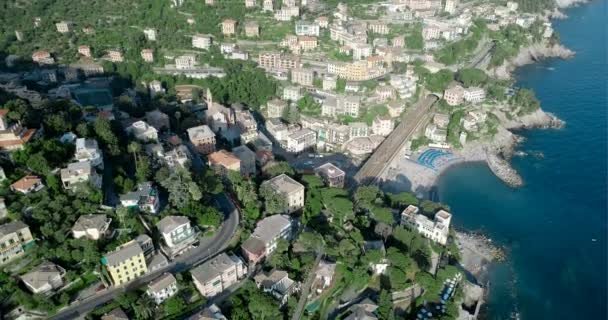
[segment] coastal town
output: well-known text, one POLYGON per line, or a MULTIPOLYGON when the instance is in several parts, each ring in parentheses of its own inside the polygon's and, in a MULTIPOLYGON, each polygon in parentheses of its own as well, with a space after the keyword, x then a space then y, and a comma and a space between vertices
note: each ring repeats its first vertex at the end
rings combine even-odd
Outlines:
POLYGON ((510 75, 514 67, 542 57, 569 57, 574 53, 561 46, 550 21, 561 14, 550 2, 435 0, 353 1, 284 0, 278 1, 153 0, 146 4, 118 1, 75 9, 66 0, 49 8, 32 4, 9 3, 0 50, 0 186, 0 309, 5 319, 397 319, 478 319, 487 286, 483 272, 492 260, 504 258, 504 253, 483 237, 455 231, 451 209, 435 200, 431 191, 436 178, 449 166, 468 161, 486 162, 498 177, 514 188, 525 183, 508 162, 519 139, 512 130, 536 127, 559 128, 564 122, 542 110, 532 91, 515 87, 510 75))

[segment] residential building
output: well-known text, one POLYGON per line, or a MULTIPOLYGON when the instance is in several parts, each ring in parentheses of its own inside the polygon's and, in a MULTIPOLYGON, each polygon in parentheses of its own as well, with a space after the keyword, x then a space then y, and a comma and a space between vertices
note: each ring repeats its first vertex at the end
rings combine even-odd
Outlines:
POLYGON ((292 55, 275 52, 264 52, 259 54, 258 59, 258 63, 260 67, 269 70, 287 70, 301 67, 301 62, 299 56, 292 55))
POLYGON ((240 161, 240 171, 242 175, 251 176, 255 176, 256 172, 256 154, 246 146, 243 145, 233 148, 232 152, 240 161))
POLYGON ((324 183, 329 187, 342 188, 344 187, 345 179, 345 172, 333 164, 328 162, 314 169, 315 174, 323 179, 324 183))
POLYGON ((242 132, 251 131, 257 131, 257 123, 251 112, 249 110, 245 109, 242 106, 234 108, 235 121, 237 125, 242 132))
POLYGON ((55 24, 57 31, 61 33, 66 33, 70 32, 71 28, 71 22, 67 21, 60 21, 55 24))
POLYGON ((454 14, 456 11, 458 3, 458 0, 445 0, 445 2, 444 11, 450 14, 454 14))
POLYGON ((103 214, 88 214, 86 215, 81 215, 75 223, 71 229, 73 237, 77 239, 85 237, 90 240, 94 240, 95 241, 105 237, 109 234, 109 229, 112 219, 107 217, 107 215, 103 214))
POLYGON ((465 88, 463 97, 465 101, 473 103, 477 103, 481 102, 485 99, 486 95, 485 89, 478 87, 465 88))
POLYGON ((195 67, 196 63, 196 58, 194 55, 188 54, 190 55, 185 55, 179 56, 175 58, 175 67, 176 69, 185 70, 192 69, 195 67))
POLYGON ((330 286, 333 280, 335 272, 336 267, 336 263, 333 263, 323 259, 319 263, 314 271, 315 277, 311 286, 311 290, 318 295, 322 293, 322 291, 330 286))
POLYGON ((266 117, 269 118, 279 118, 283 116, 283 114, 287 107, 287 102, 283 100, 277 99, 273 99, 267 102, 266 111, 266 117))
POLYGON ((25 286, 34 294, 44 294, 60 288, 64 285, 63 278, 66 273, 65 269, 49 261, 45 261, 33 270, 21 276, 20 277, 25 286))
POLYGON ((184 145, 180 145, 165 153, 160 159, 170 168, 181 167, 185 169, 191 158, 191 154, 188 148, 184 145))
POLYGON ((319 27, 323 29, 328 28, 329 24, 329 19, 325 16, 320 16, 315 19, 315 23, 320 26, 319 27))
POLYGON ((266 12, 272 12, 274 11, 273 0, 263 0, 263 11, 266 12))
POLYGON ((335 97, 327 97, 324 101, 322 105, 322 115, 327 116, 348 115, 355 118, 359 116, 360 106, 361 104, 359 96, 339 96, 335 97))
POLYGON ((144 253, 144 255, 146 259, 146 261, 154 254, 155 250, 154 244, 152 239, 149 235, 145 234, 139 234, 134 240, 140 247, 144 253))
POLYGON ((143 30, 143 32, 145 36, 148 41, 156 41, 157 39, 157 30, 153 28, 147 28, 143 30))
POLYGON ((425 136, 435 142, 439 143, 443 143, 447 141, 447 131, 446 129, 437 127, 435 124, 430 124, 426 127, 425 132, 425 136))
POLYGON ((236 26, 237 22, 235 20, 231 19, 224 19, 222 23, 222 34, 226 36, 231 36, 235 34, 236 32, 236 26))
POLYGON ((112 62, 122 62, 125 60, 121 51, 117 49, 112 49, 107 51, 108 57, 108 59, 112 62))
POLYGON ((192 47, 202 49, 208 50, 213 42, 212 37, 211 35, 199 34, 192 36, 192 47))
POLYGON ((258 22, 254 21, 249 21, 245 23, 245 33, 246 37, 258 37, 260 33, 260 28, 258 22))
POLYGON ((286 148, 288 152, 299 153, 310 148, 313 148, 316 144, 316 135, 315 131, 308 129, 304 128, 291 133, 287 136, 286 143, 286 148))
POLYGON ((215 173, 225 178, 228 176, 228 172, 233 171, 240 173, 240 168, 241 164, 239 159, 233 154, 225 150, 219 150, 208 155, 208 163, 209 167, 213 169, 215 173))
POLYGON ((90 46, 86 45, 80 45, 78 48, 78 50, 79 54, 84 55, 82 56, 89 57, 89 59, 92 55, 90 46))
POLYGON ((114 251, 106 254, 101 261, 105 267, 114 285, 119 286, 144 275, 147 271, 147 266, 143 250, 135 239, 120 246, 114 251))
POLYGON ((212 305, 193 315, 185 319, 188 320, 228 320, 222 313, 221 309, 215 304, 212 304, 212 305))
POLYGON ((286 213, 290 213, 302 208, 304 204, 304 186, 290 177, 285 174, 280 175, 275 177, 262 183, 261 187, 267 187, 271 190, 276 194, 280 195, 284 199, 287 206, 285 209, 286 213))
POLYGON ((19 123, 11 123, 7 116, 10 110, 6 109, 0 109, 0 151, 10 151, 20 149, 36 135, 36 129, 28 129, 24 127, 19 123))
POLYGON ((84 184, 88 184, 100 190, 102 183, 102 177, 98 174, 90 161, 83 161, 81 162, 76 162, 68 164, 67 168, 61 169, 60 175, 62 183, 64 188, 70 190, 74 190, 84 183, 84 184))
POLYGON ((9 186, 13 192, 19 192, 25 194, 27 194, 41 190, 44 186, 41 179, 37 176, 33 175, 26 175, 9 186))
POLYGON ((402 35, 398 36, 393 37, 391 42, 393 47, 397 47, 401 48, 405 46, 405 37, 402 35))
POLYGON ((161 82, 157 80, 154 80, 150 82, 148 86, 149 90, 151 96, 154 96, 158 94, 162 94, 165 93, 165 89, 163 87, 161 82))
POLYGON ((277 299, 280 303, 282 305, 286 303, 289 296, 299 289, 298 283, 288 277, 288 273, 285 271, 273 269, 272 271, 259 273, 254 278, 257 287, 270 294, 277 299))
POLYGON ((158 140, 158 130, 145 122, 140 120, 133 123, 126 128, 126 132, 134 137, 141 142, 145 142, 154 141, 158 140))
POLYGON ((318 24, 311 22, 302 21, 298 21, 295 25, 295 34, 299 36, 319 36, 320 32, 320 28, 318 24))
POLYGON ((141 55, 142 59, 146 62, 150 62, 150 63, 154 61, 154 51, 151 49, 142 49, 141 51, 141 55))
POLYGON ((464 89, 462 86, 458 85, 454 85, 444 91, 443 98, 449 106, 454 106, 458 105, 462 103, 464 98, 464 89))
POLYGON ((362 137, 366 137, 370 136, 370 127, 364 122, 352 122, 348 124, 348 126, 350 131, 349 134, 351 139, 353 138, 362 137))
POLYGON ((345 143, 343 148, 349 152, 352 155, 356 157, 363 157, 368 154, 372 152, 381 144, 384 139, 385 138, 381 136, 374 135, 367 137, 358 137, 352 138, 346 143, 345 143))
POLYGON ((307 52, 307 51, 311 51, 317 48, 318 44, 318 41, 316 37, 310 36, 298 36, 297 39, 297 45, 298 51, 307 52))
POLYGON ((337 76, 327 74, 329 75, 324 75, 322 85, 323 90, 330 91, 335 90, 337 86, 337 76))
POLYGON ((28 226, 24 223, 20 221, 13 221, 0 225, 0 265, 7 263, 21 256, 25 253, 24 249, 33 244, 34 240, 28 226))
POLYGON ((76 141, 76 148, 74 156, 75 160, 80 162, 84 162, 89 161, 91 165, 96 167, 103 168, 103 157, 102 152, 98 145, 97 141, 95 139, 81 138, 77 138, 76 141))
POLYGON ((2 220, 6 219, 8 215, 8 211, 6 207, 5 200, 3 197, 0 197, 0 220, 2 220))
POLYGON ((210 127, 206 125, 196 126, 187 130, 190 141, 196 148, 200 153, 207 154, 211 153, 215 151, 215 145, 216 141, 215 134, 212 132, 210 127))
POLYGON ((136 208, 141 211, 155 214, 159 211, 160 203, 157 190, 153 186, 151 182, 143 182, 138 185, 136 190, 120 196, 120 201, 122 206, 129 208, 136 208))
POLYGON ((365 43, 358 43, 360 44, 356 44, 353 48, 353 59, 357 60, 361 60, 366 58, 372 55, 373 49, 374 48, 370 45, 365 43))
POLYGON ((147 287, 146 294, 158 305, 159 305, 169 298, 173 297, 178 291, 177 281, 175 277, 170 273, 165 273, 149 283, 147 287))
POLYGON ((314 76, 314 71, 310 69, 297 68, 291 70, 291 82, 296 84, 300 84, 306 86, 313 86, 314 76))
POLYGON ((396 98, 396 93, 397 95, 395 88, 389 85, 380 85, 376 87, 375 91, 375 95, 377 98, 378 102, 385 102, 393 99, 396 98))
POLYGON ((368 298, 365 298, 362 302, 352 305, 348 308, 346 313, 349 315, 344 318, 344 320, 377 320, 379 319, 376 313, 378 306, 374 303, 368 298))
POLYGON ((256 6, 256 0, 245 0, 245 7, 248 8, 252 8, 256 6))
POLYGON ((355 82, 350 81, 346 82, 344 91, 346 92, 350 92, 354 93, 359 92, 360 88, 359 84, 356 82, 355 82))
POLYGON ((55 62, 49 51, 43 50, 37 50, 39 51, 34 51, 32 55, 32 60, 37 63, 42 65, 43 64, 52 64, 55 62))
POLYGON ((167 216, 159 221, 156 226, 163 240, 167 250, 168 256, 170 257, 177 253, 186 249, 191 245, 198 240, 198 232, 191 224, 189 218, 182 216, 167 216))
POLYGON ((244 256, 250 264, 255 264, 265 257, 271 254, 277 248, 277 242, 281 239, 290 240, 293 236, 294 223, 289 215, 283 215, 277 214, 265 218, 259 221, 254 231, 249 238, 240 246, 244 256))
POLYGON ((212 259, 198 266, 190 271, 192 279, 196 287, 203 297, 212 297, 222 292, 227 288, 236 283, 246 275, 247 269, 242 260, 236 256, 222 253, 212 259))
POLYGON ((437 125, 440 128, 447 128, 448 125, 450 121, 450 117, 448 114, 442 113, 435 113, 433 117, 433 123, 437 125))
POLYGON ((286 6, 288 7, 283 7, 275 12, 274 16, 275 20, 280 21, 291 21, 292 18, 297 17, 301 14, 300 13, 299 7, 295 6, 286 6))
POLYGON ((439 210, 435 215, 433 220, 431 220, 419 212, 419 208, 410 204, 401 214, 401 224, 407 226, 412 229, 415 230, 422 235, 427 238, 442 245, 446 245, 448 240, 450 223, 451 221, 451 214, 444 210, 439 210))
POLYGON ((285 100, 292 101, 298 101, 303 96, 301 91, 302 91, 300 87, 298 86, 288 86, 283 89, 283 94, 282 98, 285 100))
POLYGON ((381 116, 379 115, 374 118, 372 125, 372 130, 373 134, 384 136, 387 136, 393 131, 394 127, 394 123, 393 119, 389 116, 381 116))
POLYGON ((368 30, 372 32, 373 33, 385 35, 389 34, 390 30, 388 25, 386 22, 378 21, 371 21, 373 22, 369 22, 367 26, 368 30))

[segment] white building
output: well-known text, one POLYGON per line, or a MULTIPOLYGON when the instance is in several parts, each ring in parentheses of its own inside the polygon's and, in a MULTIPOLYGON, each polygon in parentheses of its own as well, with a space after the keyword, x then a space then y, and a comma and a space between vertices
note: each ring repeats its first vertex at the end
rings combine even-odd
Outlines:
POLYGON ((394 122, 392 118, 388 116, 381 116, 379 115, 374 118, 372 125, 372 130, 373 134, 385 136, 387 136, 393 131, 394 127, 394 122))
POLYGON ((157 190, 153 187, 151 182, 146 182, 138 184, 137 190, 128 193, 124 195, 120 196, 120 201, 122 206, 129 208, 136 208, 144 212, 157 213, 160 207, 160 203, 157 190))
POLYGON ((244 256, 250 264, 255 264, 265 257, 271 254, 277 247, 277 242, 281 239, 290 240, 293 236, 294 223, 289 215, 284 215, 276 214, 265 218, 258 222, 256 227, 250 238, 241 245, 241 249, 244 256))
POLYGON ((319 36, 320 32, 320 26, 312 22, 301 21, 297 21, 295 25, 295 34, 299 36, 319 36))
POLYGON ((43 294, 57 289, 63 286, 63 278, 66 273, 66 270, 56 264, 46 261, 48 262, 44 262, 33 270, 25 274, 20 277, 22 281, 31 292, 35 294, 43 294))
POLYGON ((202 49, 208 50, 210 47, 212 43, 212 36, 210 35, 197 34, 192 37, 192 47, 202 49))
POLYGON ((150 282, 147 287, 146 294, 158 305, 162 303, 169 298, 177 294, 178 290, 177 281, 175 277, 170 273, 164 273, 163 275, 156 279, 150 282))
POLYGON ((431 239, 432 241, 446 246, 449 234, 449 228, 451 220, 451 214, 444 210, 441 210, 436 213, 433 220, 431 220, 424 215, 419 213, 419 208, 410 204, 401 214, 401 224, 407 226, 416 231, 425 237, 431 239))
POLYGON ((316 145, 316 132, 312 130, 304 128, 294 132, 288 135, 286 140, 287 152, 298 153, 313 147, 316 145))
POLYGON ((196 59, 194 55, 183 55, 175 58, 175 68, 178 69, 193 69, 196 64, 196 59))
POLYGON ((92 165, 90 161, 85 161, 81 162, 76 162, 68 164, 67 168, 61 170, 60 174, 62 183, 65 189, 71 190, 77 188, 79 184, 86 183, 90 183, 93 187, 97 188, 101 188, 102 181, 102 177, 98 175, 95 169, 92 165))
POLYGON ((281 97, 285 100, 296 101, 302 98, 301 88, 297 86, 288 86, 283 89, 283 97, 281 97))
POLYGON ((274 16, 276 21, 283 21, 288 22, 286 21, 291 21, 292 18, 297 17, 300 15, 299 7, 295 6, 291 7, 283 7, 275 12, 274 16))
POLYGON ((247 269, 242 260, 236 256, 223 253, 195 268, 190 271, 192 279, 196 287, 203 297, 212 297, 222 292, 227 288, 236 283, 246 275, 247 269))
POLYGON ((154 80, 149 83, 148 88, 151 96, 156 96, 154 95, 165 93, 165 91, 163 87, 161 82, 157 80, 154 80))
POLYGON ((464 90, 464 94, 463 96, 465 101, 473 103, 477 103, 481 102, 485 99, 486 95, 486 93, 484 89, 479 87, 469 87, 471 88, 467 88, 464 90))
POLYGON ((73 226, 71 230, 74 238, 77 239, 84 237, 88 239, 96 241, 104 237, 108 234, 110 224, 112 219, 107 217, 105 214, 90 214, 86 215, 81 215, 78 219, 73 226))
POLYGON ((78 162, 90 161, 93 166, 103 168, 103 159, 102 152, 99 147, 97 141, 94 139, 78 138, 76 141, 76 149, 74 157, 78 162))
POLYGON ((140 120, 133 123, 126 129, 127 133, 131 135, 137 139, 143 142, 154 141, 158 140, 158 133, 157 129, 156 129, 145 122, 140 120))
POLYGON ((165 245, 170 248, 174 248, 182 246, 185 244, 190 244, 197 240, 197 232, 195 228, 191 226, 190 220, 186 217, 182 216, 167 216, 159 221, 157 225, 156 225, 159 232, 164 241, 165 245))
POLYGON ((157 39, 157 33, 156 29, 151 28, 147 28, 143 30, 143 32, 145 36, 148 41, 156 41, 157 39))

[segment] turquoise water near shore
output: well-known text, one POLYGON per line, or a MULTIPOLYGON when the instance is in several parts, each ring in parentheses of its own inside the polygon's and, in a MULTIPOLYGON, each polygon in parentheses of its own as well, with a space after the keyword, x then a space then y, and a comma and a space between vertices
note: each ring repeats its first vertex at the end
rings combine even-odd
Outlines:
POLYGON ((517 85, 535 90, 545 110, 566 121, 566 127, 561 130, 534 130, 519 133, 527 140, 517 149, 545 156, 514 157, 513 164, 525 181, 525 187, 512 189, 501 183, 484 164, 468 164, 449 169, 438 181, 438 195, 440 200, 451 207, 456 227, 484 232, 495 241, 506 247, 509 255, 508 261, 494 266, 490 276, 491 290, 485 314, 490 319, 507 319, 516 315, 523 319, 607 319, 607 208, 607 135, 608 89, 607 36, 608 6, 606 0, 598 0, 565 11, 569 18, 554 23, 563 43, 578 54, 571 60, 549 60, 517 69, 517 85))

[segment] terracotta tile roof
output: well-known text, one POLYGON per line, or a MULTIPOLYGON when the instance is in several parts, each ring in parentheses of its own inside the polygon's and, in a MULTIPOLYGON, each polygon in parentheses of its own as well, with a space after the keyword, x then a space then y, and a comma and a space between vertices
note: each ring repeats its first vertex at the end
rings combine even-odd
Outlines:
POLYGON ((38 177, 34 175, 27 175, 12 184, 11 187, 16 190, 27 190, 39 183, 41 183, 41 179, 38 177))

